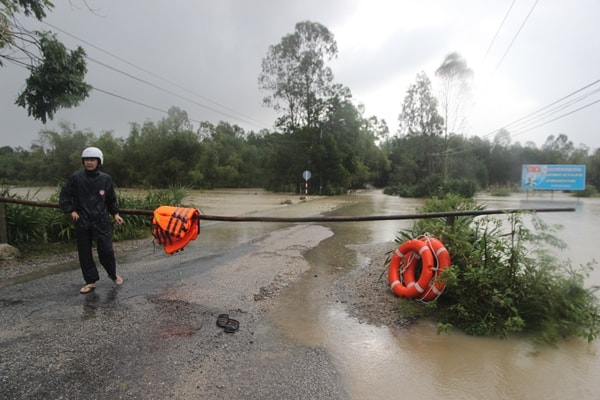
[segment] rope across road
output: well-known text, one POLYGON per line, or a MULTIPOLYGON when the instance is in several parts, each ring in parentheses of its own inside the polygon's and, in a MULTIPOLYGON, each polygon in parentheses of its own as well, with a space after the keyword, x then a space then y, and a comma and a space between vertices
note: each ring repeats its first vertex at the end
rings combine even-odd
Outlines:
MULTIPOLYGON (((560 212, 574 212, 576 208, 570 207, 563 208, 517 208, 503 209, 471 210, 440 212, 405 214, 373 215, 357 216, 324 216, 290 217, 248 216, 231 216, 200 214, 196 217, 201 220, 240 222, 346 222, 371 221, 396 220, 422 219, 433 218, 447 218, 450 224, 455 217, 472 216, 477 216, 498 214, 531 213, 560 212)), ((0 203, 10 203, 42 207, 58 208, 58 203, 46 202, 0 197, 0 203)), ((120 209, 120 214, 141 215, 153 216, 154 210, 120 209)))

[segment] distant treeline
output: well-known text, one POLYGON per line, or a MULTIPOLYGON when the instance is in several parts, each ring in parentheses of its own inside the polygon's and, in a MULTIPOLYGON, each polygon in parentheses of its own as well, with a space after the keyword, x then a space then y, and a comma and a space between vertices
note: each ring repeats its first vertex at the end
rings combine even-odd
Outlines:
POLYGON ((584 147, 576 148, 566 135, 549 136, 541 149, 532 144, 511 143, 509 133, 501 130, 491 141, 477 137, 429 135, 408 135, 382 138, 369 123, 358 114, 345 115, 317 128, 300 128, 284 133, 266 131, 246 132, 239 126, 224 122, 215 125, 204 123, 193 131, 184 111, 173 108, 166 117, 157 123, 132 124, 128 137, 117 137, 111 132, 104 132, 98 136, 90 131, 81 131, 66 123, 60 123, 61 131, 43 130, 29 149, 0 146, 0 182, 6 184, 60 184, 73 172, 81 167, 81 150, 91 145, 101 148, 105 156, 104 170, 112 175, 119 187, 157 188, 182 186, 194 189, 260 187, 273 191, 303 193, 305 189, 303 171, 311 171, 308 189, 310 194, 332 195, 371 185, 387 189, 389 193, 407 196, 424 197, 458 186, 467 191, 497 187, 511 189, 520 187, 521 164, 586 164, 586 183, 592 191, 600 189, 600 149, 593 152, 584 147))

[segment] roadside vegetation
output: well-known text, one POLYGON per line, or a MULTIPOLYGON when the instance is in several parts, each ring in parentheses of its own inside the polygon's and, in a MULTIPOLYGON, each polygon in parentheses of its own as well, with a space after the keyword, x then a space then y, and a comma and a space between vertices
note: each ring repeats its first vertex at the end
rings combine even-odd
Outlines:
MULTIPOLYGON (((8 243, 19 249, 22 258, 40 258, 76 249, 74 233, 74 224, 70 217, 60 212, 59 208, 49 207, 39 207, 10 203, 6 203, 6 215, 8 243)), ((143 196, 134 196, 123 194, 117 191, 118 202, 121 209, 147 210, 151 211, 161 205, 180 205, 187 194, 186 188, 180 187, 172 187, 167 189, 151 191, 143 196)), ((152 216, 129 214, 122 225, 113 224, 114 241, 139 239, 148 237, 151 230, 152 216)), ((34 192, 24 196, 20 196, 10 193, 8 186, 2 186, 0 190, 0 197, 27 200, 36 196, 34 192)), ((48 202, 58 204, 58 195, 61 187, 58 187, 56 193, 49 197, 48 202)))
MULTIPOLYGON (((437 321, 439 332, 446 332, 455 327, 471 335, 505 337, 512 335, 528 335, 538 345, 556 345, 560 340, 579 337, 592 342, 600 333, 600 301, 597 296, 598 287, 585 287, 585 279, 596 264, 595 259, 584 265, 576 266, 556 256, 557 252, 565 248, 565 244, 554 235, 560 227, 546 225, 536 214, 519 213, 502 216, 456 217, 451 225, 444 218, 419 220, 409 229, 399 232, 396 241, 400 243, 427 233, 442 240, 451 255, 452 266, 444 271, 440 277, 446 284, 446 289, 438 299, 428 302, 398 299, 399 312, 414 319, 425 318, 437 321)), ((481 209, 474 200, 452 195, 442 199, 428 199, 421 212, 434 212, 481 209)))

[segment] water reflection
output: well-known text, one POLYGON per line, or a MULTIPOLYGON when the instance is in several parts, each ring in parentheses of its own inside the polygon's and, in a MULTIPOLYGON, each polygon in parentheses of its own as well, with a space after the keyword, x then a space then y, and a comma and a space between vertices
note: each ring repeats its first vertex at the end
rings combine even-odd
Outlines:
POLYGON ((97 288, 93 291, 84 295, 85 296, 83 306, 82 314, 81 318, 84 320, 92 319, 96 317, 99 310, 102 312, 106 312, 117 308, 117 300, 121 287, 112 287, 106 291, 105 296, 102 292, 103 288, 97 288))

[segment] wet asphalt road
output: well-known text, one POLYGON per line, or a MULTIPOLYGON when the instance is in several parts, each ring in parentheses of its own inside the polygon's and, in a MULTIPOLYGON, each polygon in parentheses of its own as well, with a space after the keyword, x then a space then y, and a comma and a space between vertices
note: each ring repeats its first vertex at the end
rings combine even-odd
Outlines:
POLYGON ((269 311, 283 288, 308 268, 300 255, 328 235, 324 227, 306 226, 286 228, 231 248, 207 249, 193 242, 184 252, 169 256, 151 244, 119 259, 119 272, 126 278, 122 287, 115 287, 103 272, 96 291, 86 295, 78 294, 82 276, 76 266, 69 270, 0 289, 0 399, 328 399, 347 398, 334 363, 323 349, 303 345, 285 337, 269 323, 269 311), (240 321, 240 330, 229 335, 214 323, 221 312, 240 321))

